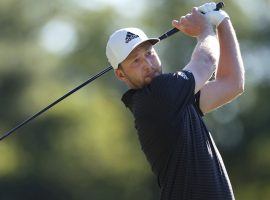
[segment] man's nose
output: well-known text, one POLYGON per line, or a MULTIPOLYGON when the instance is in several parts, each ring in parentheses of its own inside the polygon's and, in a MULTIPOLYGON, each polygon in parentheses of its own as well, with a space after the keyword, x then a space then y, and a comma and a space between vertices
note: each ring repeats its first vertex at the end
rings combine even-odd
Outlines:
POLYGON ((151 59, 147 58, 145 58, 144 61, 144 70, 145 70, 147 71, 151 69, 153 65, 151 59))

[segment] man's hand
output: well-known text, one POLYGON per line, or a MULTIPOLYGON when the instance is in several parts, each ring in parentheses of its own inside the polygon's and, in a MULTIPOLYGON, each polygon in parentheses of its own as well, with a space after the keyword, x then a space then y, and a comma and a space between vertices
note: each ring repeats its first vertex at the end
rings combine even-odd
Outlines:
POLYGON ((211 24, 217 27, 225 18, 229 18, 228 14, 224 11, 223 10, 215 11, 216 7, 216 3, 212 2, 210 3, 206 3, 198 7, 198 10, 201 12, 205 13, 205 17, 208 19, 211 24))
POLYGON ((197 7, 195 7, 192 9, 192 13, 186 14, 188 15, 183 16, 178 20, 174 20, 172 21, 172 25, 181 31, 185 34, 189 36, 196 37, 205 36, 209 34, 213 33, 213 29, 210 23, 203 14, 199 11, 197 7))

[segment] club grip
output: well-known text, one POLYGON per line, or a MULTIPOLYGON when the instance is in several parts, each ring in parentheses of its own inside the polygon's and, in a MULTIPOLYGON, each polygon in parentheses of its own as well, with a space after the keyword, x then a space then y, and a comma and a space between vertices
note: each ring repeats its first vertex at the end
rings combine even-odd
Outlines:
MULTIPOLYGON (((165 33, 159 37, 159 39, 160 41, 174 34, 180 30, 176 28, 174 28, 170 30, 165 33)), ((213 10, 217 11, 224 7, 224 3, 222 2, 220 2, 216 4, 216 8, 213 10)), ((202 12, 202 14, 206 14, 204 13, 202 12)))

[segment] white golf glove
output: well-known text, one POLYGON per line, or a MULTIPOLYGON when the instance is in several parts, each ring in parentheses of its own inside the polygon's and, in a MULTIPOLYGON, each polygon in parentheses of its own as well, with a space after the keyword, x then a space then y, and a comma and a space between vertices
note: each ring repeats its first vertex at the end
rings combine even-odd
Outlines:
POLYGON ((217 27, 225 18, 229 18, 228 14, 224 11, 223 10, 215 11, 213 10, 216 9, 216 3, 212 2, 210 3, 206 3, 198 7, 198 10, 204 13, 205 13, 206 18, 210 21, 211 24, 217 27))

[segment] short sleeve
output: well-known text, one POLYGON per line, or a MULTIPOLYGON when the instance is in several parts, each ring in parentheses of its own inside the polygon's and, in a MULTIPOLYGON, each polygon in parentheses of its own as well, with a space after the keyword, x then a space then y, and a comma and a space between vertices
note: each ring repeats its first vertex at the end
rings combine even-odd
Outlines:
POLYGON ((195 95, 195 107, 196 109, 199 113, 202 118, 204 115, 201 109, 200 108, 200 91, 198 91, 195 95))
POLYGON ((155 78, 152 82, 150 88, 157 99, 161 101, 161 103, 178 108, 178 109, 190 102, 195 100, 194 99, 195 81, 193 74, 189 71, 182 70, 175 73, 163 74, 155 78))

